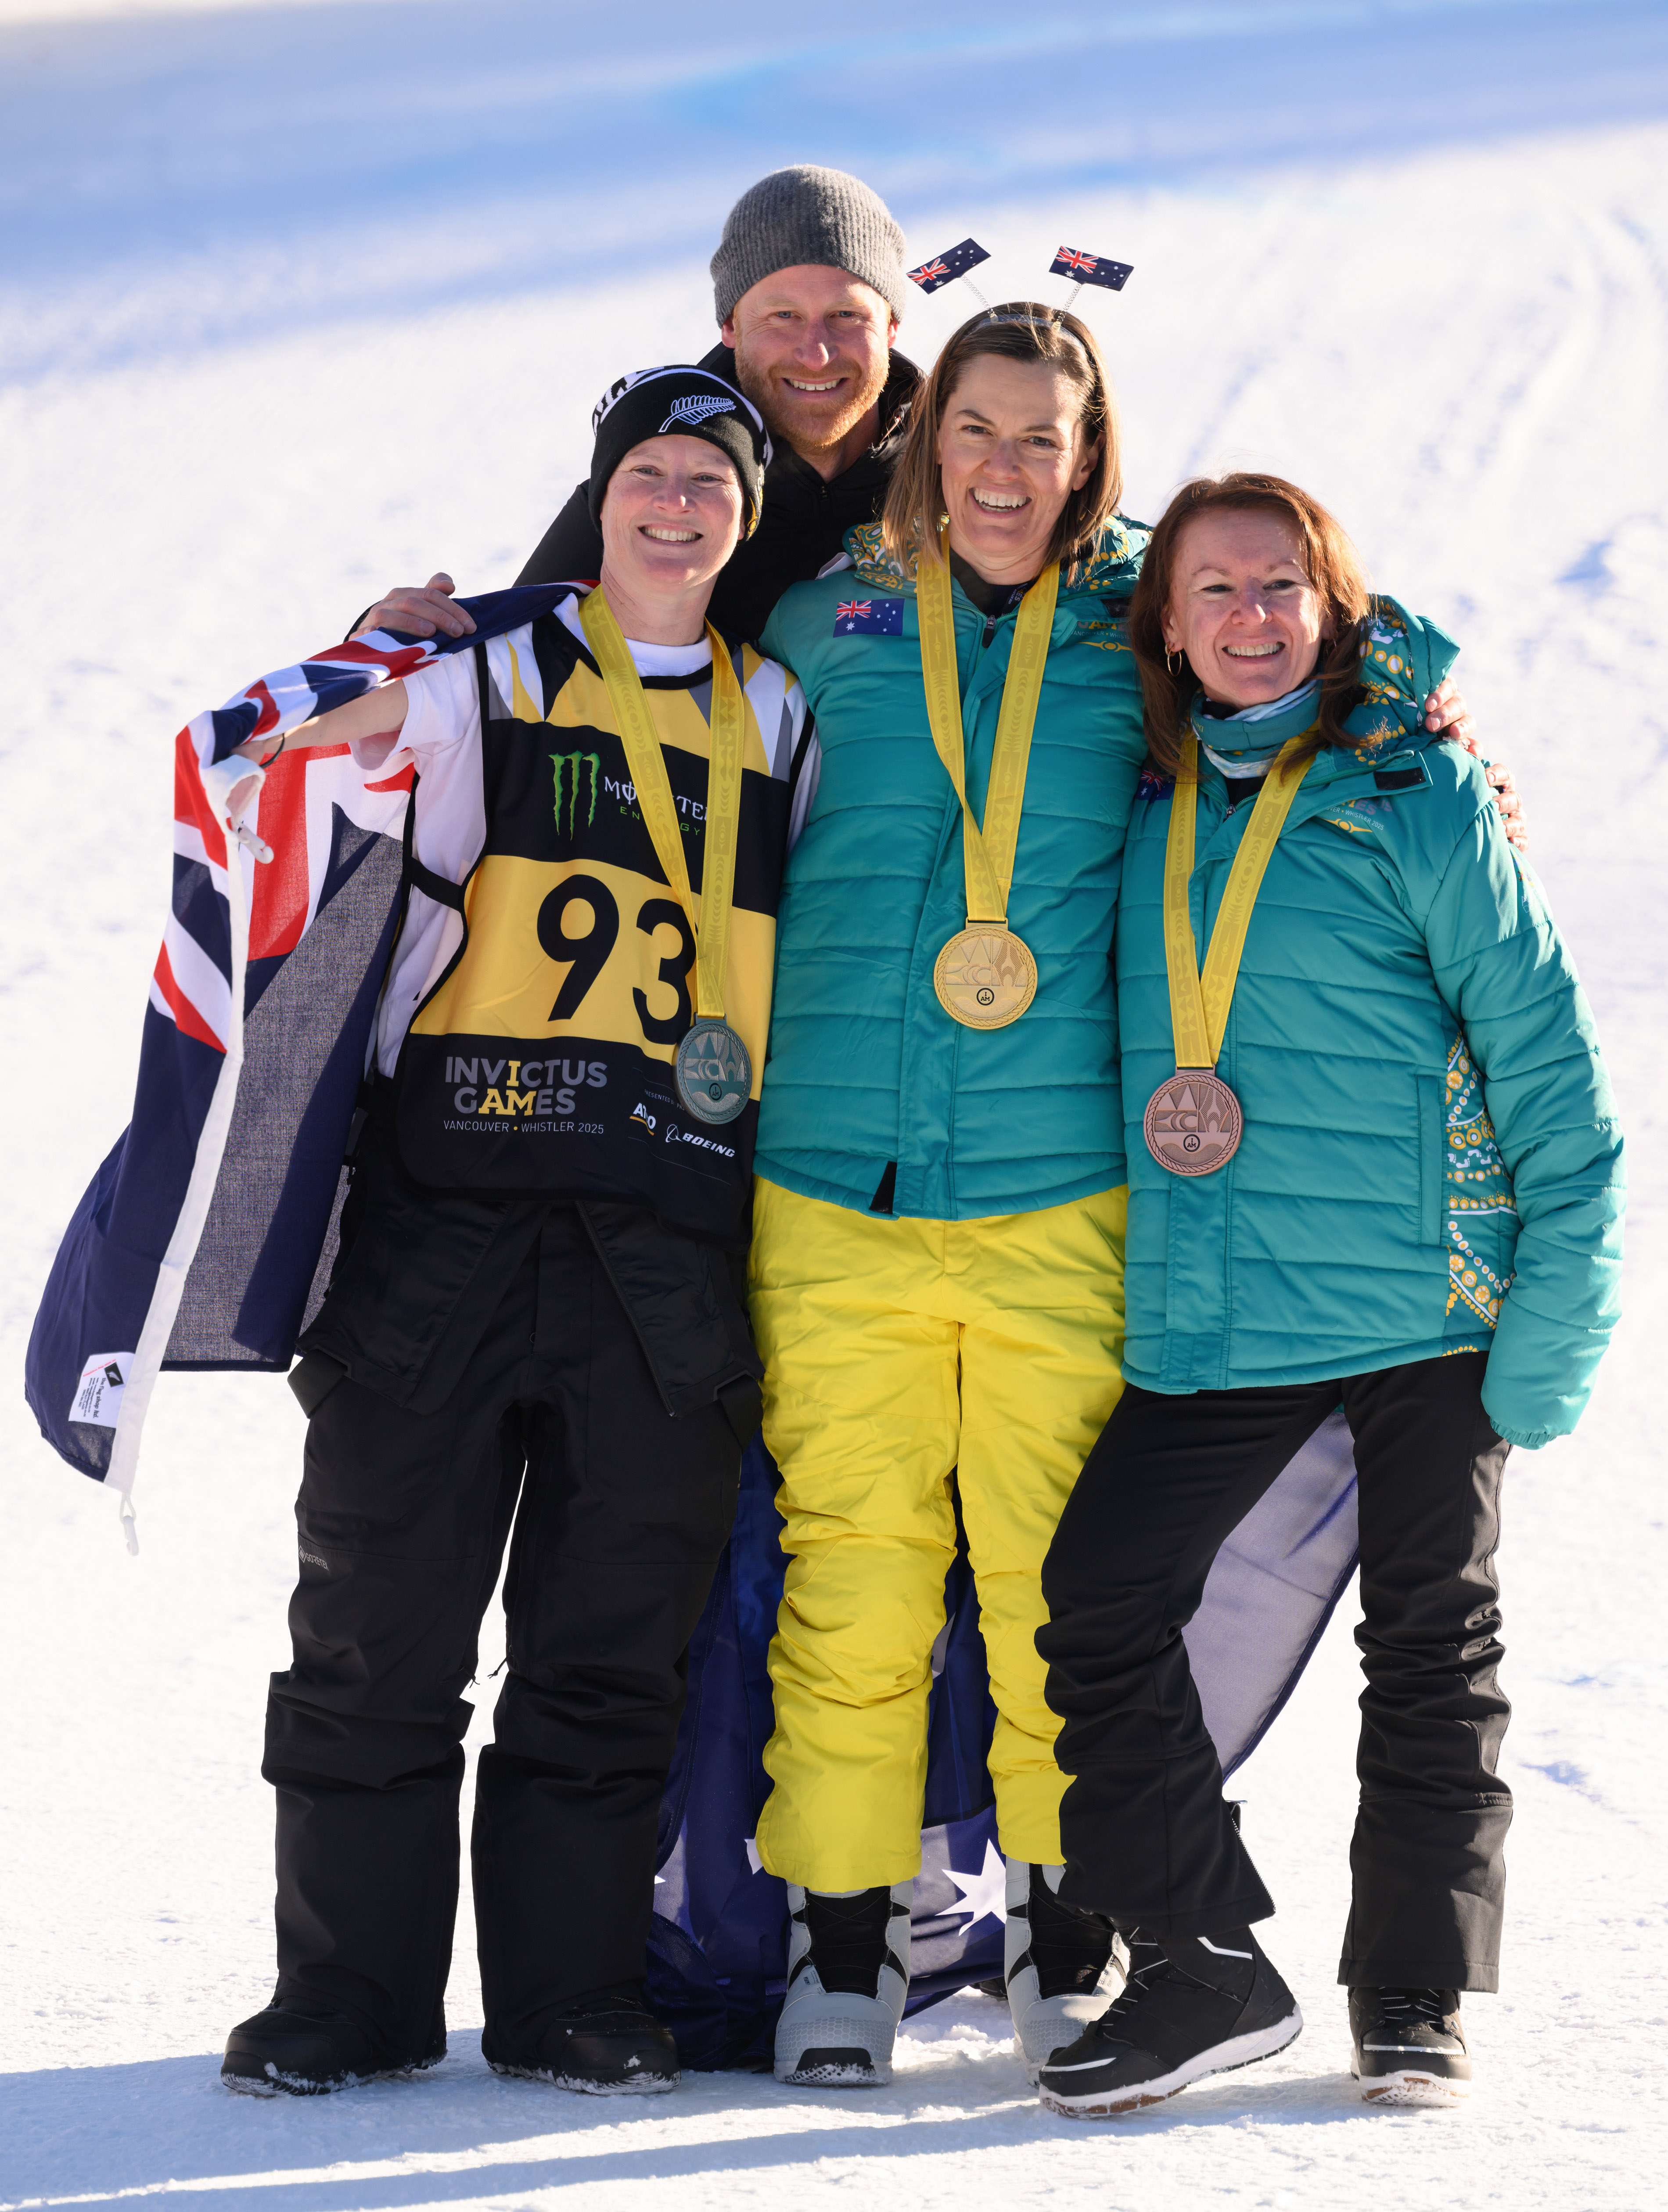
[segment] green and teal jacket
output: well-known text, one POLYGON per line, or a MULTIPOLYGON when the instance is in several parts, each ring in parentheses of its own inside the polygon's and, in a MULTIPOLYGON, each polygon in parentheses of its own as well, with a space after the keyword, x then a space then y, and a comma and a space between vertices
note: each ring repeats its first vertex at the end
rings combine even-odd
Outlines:
MULTIPOLYGON (((778 915, 777 981, 755 1167, 761 1176, 801 1194, 852 1208, 935 1219, 969 1219, 1037 1210, 1117 1187, 1126 1179, 1110 954, 1124 836, 1145 750, 1138 682, 1123 620, 1147 532, 1114 520, 1092 562, 1061 586, 1033 737, 1008 919, 1037 958, 1039 987, 1028 1011, 1008 1029, 980 1033, 955 1023, 938 1003, 931 980, 938 951, 966 922, 961 807, 933 744, 924 696, 914 583, 884 552, 874 526, 846 537, 852 567, 788 590, 766 626, 762 649, 794 670, 810 700, 822 752, 817 792, 787 866, 778 915)), ((956 585, 953 593, 970 806, 980 820, 1016 615, 983 615, 956 585)))
MULTIPOLYGON (((1483 1402, 1501 1436, 1531 1447, 1574 1428, 1616 1317, 1623 1192, 1622 1138, 1590 1009, 1538 881, 1508 844, 1481 764, 1422 732, 1419 704, 1456 657, 1441 632, 1383 601, 1362 660, 1368 699, 1348 720, 1356 746, 1325 750, 1308 769, 1270 863, 1252 918, 1217 1071, 1240 1097, 1246 1122, 1239 1152, 1215 1175, 1174 1178, 1151 1159, 1141 1135, 1145 1102, 1175 1066, 1161 897, 1174 785, 1146 772, 1127 841, 1116 944, 1131 1188, 1126 1268, 1128 1378, 1168 1394, 1319 1380, 1471 1349, 1489 1352, 1483 1402)), ((1225 780, 1202 754, 1190 910, 1201 958, 1252 805, 1228 806, 1225 780)), ((1312 702, 1255 724, 1195 718, 1194 727, 1220 754, 1254 736, 1260 752, 1313 720, 1312 702)))

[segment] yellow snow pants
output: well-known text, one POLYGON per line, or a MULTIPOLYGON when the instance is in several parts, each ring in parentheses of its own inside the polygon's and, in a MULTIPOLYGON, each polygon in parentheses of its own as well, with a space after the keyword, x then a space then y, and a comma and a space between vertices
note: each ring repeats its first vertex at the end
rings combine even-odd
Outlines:
POLYGON ((895 1884, 919 1872, 932 1646, 944 1623, 944 1580, 955 1550, 953 1480, 967 1532, 998 1718, 990 1758, 1002 1850, 1017 1859, 1059 1863, 1058 1804, 1066 1784, 1052 1757, 1058 1722, 1047 1708, 1034 1634, 1044 1620, 1040 1567, 1069 1492, 1122 1390, 1124 1188, 1037 1212, 963 1222, 878 1218, 810 1199, 761 1181, 756 1183, 750 1308, 766 1368, 764 1437, 783 1474, 779 1497, 790 1562, 770 1657, 776 1725, 763 1760, 774 1784, 758 1826, 759 1856, 770 1873, 819 1891, 895 1884))

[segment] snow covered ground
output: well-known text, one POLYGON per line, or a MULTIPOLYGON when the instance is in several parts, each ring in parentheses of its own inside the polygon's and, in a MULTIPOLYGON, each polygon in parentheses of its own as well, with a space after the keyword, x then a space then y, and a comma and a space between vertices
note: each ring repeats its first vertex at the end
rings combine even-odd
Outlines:
MULTIPOLYGON (((15 642, 0 727, 0 1027, 4 1049, 0 1540, 4 1561, 0 2198, 97 2205, 131 2195, 276 2212, 485 2205, 776 2204, 1629 2208, 1661 2200, 1665 1855, 1660 1385, 1668 1304, 1663 822, 1668 816, 1668 708, 1659 641, 1668 577, 1668 8, 1632 1, 1011 6, 937 0, 834 19, 758 1, 595 9, 519 0, 166 9, 0 0, 0 592, 15 642), (768 167, 800 158, 852 166, 885 191, 923 255, 973 232, 992 251, 995 296, 1035 286, 1062 240, 1137 264, 1125 295, 1087 295, 1120 381, 1137 514, 1192 468, 1264 462, 1309 483, 1353 526, 1378 580, 1463 639, 1462 680, 1527 795, 1539 866, 1593 996, 1635 1147, 1628 1319, 1579 1437, 1512 1465, 1506 1543, 1511 1783, 1518 1796, 1503 1993, 1470 2004, 1480 2091, 1464 2115, 1368 2112, 1354 2095, 1334 1968, 1345 1902, 1355 1688, 1347 1604, 1297 1697, 1241 1780, 1249 1834, 1283 1906, 1266 1935, 1311 2023, 1288 2054, 1141 2118, 1095 2130, 1041 2117, 1005 2046, 998 2008, 969 1994, 913 2024, 892 2090, 815 2100, 747 2076, 701 2077, 657 2105, 623 2110, 487 2074, 466 1923, 452 1992, 454 2055, 434 2076, 306 2104, 232 2100, 215 2081, 218 2043, 270 1987, 270 1804, 256 1771, 265 1672, 282 1661, 300 1417, 277 1380, 168 1377, 159 1393, 139 1488, 142 1557, 124 1556, 110 1501, 50 1457, 20 1403, 21 1348, 58 1233, 128 1110, 141 1011, 167 894, 171 733, 258 669, 336 637, 380 585, 449 566, 466 589, 507 582, 581 465, 590 403, 611 374, 708 342, 705 257, 733 194, 768 167)), ((967 307, 955 288, 911 313, 905 346, 925 358, 967 307)))

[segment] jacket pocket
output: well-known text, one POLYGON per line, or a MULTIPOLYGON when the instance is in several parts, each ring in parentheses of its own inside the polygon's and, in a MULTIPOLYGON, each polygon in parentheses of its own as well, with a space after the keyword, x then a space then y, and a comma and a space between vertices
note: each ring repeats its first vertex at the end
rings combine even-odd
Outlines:
POLYGON ((1443 1126, 1444 1078, 1435 1075, 1415 1075, 1418 1115, 1419 1202, 1419 1241, 1422 1245, 1441 1247, 1444 1242, 1443 1199, 1446 1177, 1446 1152, 1443 1126))

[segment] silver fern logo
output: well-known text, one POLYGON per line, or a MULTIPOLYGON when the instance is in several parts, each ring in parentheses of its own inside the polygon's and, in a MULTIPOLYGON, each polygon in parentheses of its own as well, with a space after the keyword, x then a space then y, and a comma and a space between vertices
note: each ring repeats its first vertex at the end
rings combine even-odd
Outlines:
POLYGON ((715 416, 736 412, 736 405, 733 400, 716 395, 687 394, 673 402, 657 434, 664 435, 681 423, 695 427, 715 416))

